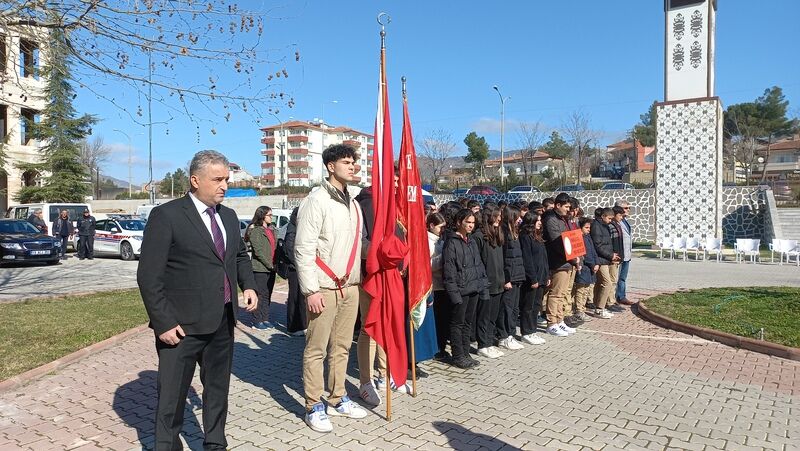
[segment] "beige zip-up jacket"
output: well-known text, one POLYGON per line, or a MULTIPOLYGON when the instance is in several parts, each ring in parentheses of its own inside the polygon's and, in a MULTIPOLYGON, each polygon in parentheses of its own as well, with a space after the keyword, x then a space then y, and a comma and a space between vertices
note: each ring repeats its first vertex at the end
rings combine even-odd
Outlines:
POLYGON ((357 202, 349 197, 349 206, 341 195, 327 180, 323 180, 320 188, 310 194, 302 201, 298 212, 295 248, 295 259, 301 293, 306 296, 318 292, 321 288, 336 289, 337 285, 316 263, 317 256, 330 267, 337 277, 344 277, 354 240, 358 239, 354 264, 347 282, 345 286, 358 285, 361 281, 360 259, 362 250, 362 241, 357 233, 358 221, 363 228, 363 215, 357 202))

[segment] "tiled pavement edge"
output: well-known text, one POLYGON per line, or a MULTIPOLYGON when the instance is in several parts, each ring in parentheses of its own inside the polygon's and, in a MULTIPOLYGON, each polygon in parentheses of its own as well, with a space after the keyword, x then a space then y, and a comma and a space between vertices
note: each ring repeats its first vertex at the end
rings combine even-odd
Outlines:
MULTIPOLYGON (((383 405, 364 421, 334 419, 335 432, 323 436, 308 429, 302 422, 300 363, 303 341, 280 332, 238 331, 227 430, 231 447, 238 449, 588 449, 797 449, 800 442, 800 422, 797 415, 800 396, 800 363, 739 350, 654 326, 627 312, 608 321, 592 320, 575 336, 564 339, 548 338, 548 344, 517 351, 467 372, 435 363, 425 364, 432 377, 420 380, 418 398, 398 394, 393 400, 394 419, 388 423, 383 419, 383 405)), ((155 403, 155 357, 152 333, 144 332, 125 342, 88 357, 24 387, 0 395, 0 449, 138 449, 152 445, 152 414, 155 403)), ((199 381, 194 381, 184 438, 192 449, 201 448, 199 381)), ((353 352, 348 387, 355 394, 357 379, 353 352)), ((282 320, 283 306, 277 301, 272 313, 282 320)), ((634 292, 632 297, 650 296, 651 290, 634 292)))

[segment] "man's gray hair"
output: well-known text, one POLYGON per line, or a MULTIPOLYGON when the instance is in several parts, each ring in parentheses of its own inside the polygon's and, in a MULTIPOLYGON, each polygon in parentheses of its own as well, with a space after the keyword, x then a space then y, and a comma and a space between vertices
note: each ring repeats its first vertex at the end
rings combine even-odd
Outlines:
POLYGON ((42 209, 38 208, 36 209, 35 209, 33 213, 35 214, 42 213, 42 209))
POLYGON ((627 200, 623 199, 619 199, 615 201, 615 206, 619 207, 623 207, 629 205, 629 203, 627 200))
POLYGON ((213 164, 221 164, 228 168, 229 161, 223 154, 214 150, 203 150, 196 153, 190 162, 189 173, 190 176, 196 174, 208 165, 213 164))

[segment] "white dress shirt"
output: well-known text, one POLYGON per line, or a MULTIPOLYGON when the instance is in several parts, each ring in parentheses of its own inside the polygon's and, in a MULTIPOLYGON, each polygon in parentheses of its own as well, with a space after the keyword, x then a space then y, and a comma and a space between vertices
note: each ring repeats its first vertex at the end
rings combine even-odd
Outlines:
MULTIPOLYGON (((213 235, 211 227, 211 218, 206 210, 210 207, 195 197, 190 191, 189 195, 203 222, 213 241, 213 235)), ((227 249, 227 239, 226 230, 222 220, 217 212, 215 219, 221 231, 226 249, 227 249)))

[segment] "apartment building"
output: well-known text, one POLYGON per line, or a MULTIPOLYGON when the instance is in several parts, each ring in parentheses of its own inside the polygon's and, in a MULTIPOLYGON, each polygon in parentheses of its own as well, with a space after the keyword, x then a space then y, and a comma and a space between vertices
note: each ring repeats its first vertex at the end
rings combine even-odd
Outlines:
POLYGON ((31 171, 23 171, 16 166, 21 163, 34 163, 39 161, 40 155, 39 151, 40 143, 33 139, 25 126, 28 121, 38 122, 39 116, 45 105, 44 92, 45 82, 39 75, 39 70, 44 54, 40 47, 45 41, 42 29, 27 26, 10 29, 0 29, 0 141, 5 155, 4 174, 0 174, 0 216, 12 205, 17 204, 13 199, 22 187, 41 184, 41 174, 31 171))
POLYGON ((312 186, 319 183, 323 177, 327 177, 327 172, 322 163, 322 150, 334 144, 346 144, 354 147, 360 155, 356 165, 355 184, 370 185, 371 158, 373 149, 373 136, 345 126, 333 127, 320 121, 290 121, 267 127, 261 129, 263 133, 261 141, 265 146, 261 152, 265 159, 261 164, 261 178, 263 187, 296 186, 312 186))

